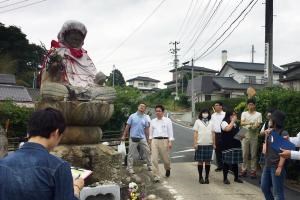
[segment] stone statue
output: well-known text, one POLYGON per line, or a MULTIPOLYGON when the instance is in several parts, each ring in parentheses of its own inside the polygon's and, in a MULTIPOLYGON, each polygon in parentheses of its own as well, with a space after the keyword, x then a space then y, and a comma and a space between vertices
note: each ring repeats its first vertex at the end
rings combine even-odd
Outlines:
POLYGON ((58 42, 53 40, 51 43, 51 48, 47 55, 42 67, 41 90, 41 94, 42 98, 47 98, 57 100, 70 100, 89 101, 93 100, 104 101, 110 103, 115 99, 115 90, 112 88, 103 86, 106 76, 101 72, 96 73, 96 69, 94 64, 88 55, 86 50, 82 49, 87 32, 85 25, 77 21, 72 20, 64 23, 58 35, 58 42))
POLYGON ((86 51, 82 47, 87 33, 87 29, 82 23, 75 21, 66 21, 58 34, 58 41, 51 41, 51 48, 45 58, 42 69, 41 88, 41 100, 36 103, 36 109, 40 109, 48 107, 56 108, 62 112, 66 121, 67 126, 64 132, 60 145, 55 148, 52 153, 68 161, 74 166, 90 169, 94 172, 90 177, 91 181, 108 180, 118 181, 120 176, 121 156, 111 147, 100 144, 102 133, 101 125, 105 124, 111 117, 114 109, 113 101, 117 97, 114 88, 105 86, 104 83, 106 76, 101 72, 96 73, 96 68, 86 51))
POLYGON ((37 105, 37 108, 53 107, 61 111, 64 115, 68 126, 61 143, 68 144, 91 144, 99 143, 102 136, 102 131, 100 127, 109 120, 113 112, 113 102, 116 97, 116 93, 114 88, 105 86, 104 84, 106 77, 102 72, 96 73, 96 68, 90 57, 88 56, 87 51, 82 48, 87 32, 85 25, 77 21, 72 20, 64 23, 58 35, 58 41, 51 41, 51 48, 47 54, 43 63, 41 81, 41 87, 40 91, 42 99, 37 105))

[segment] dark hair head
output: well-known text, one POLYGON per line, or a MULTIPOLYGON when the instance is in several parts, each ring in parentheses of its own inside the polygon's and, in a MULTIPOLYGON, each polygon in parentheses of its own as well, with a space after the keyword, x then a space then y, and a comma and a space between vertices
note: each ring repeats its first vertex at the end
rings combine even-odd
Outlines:
POLYGON ((251 98, 247 100, 247 105, 251 103, 255 105, 256 103, 256 101, 252 98, 251 98))
POLYGON ((230 111, 226 111, 225 116, 223 120, 224 121, 225 121, 229 124, 231 121, 230 117, 234 114, 236 114, 236 112, 232 110, 228 110, 230 111))
POLYGON ((276 110, 273 108, 268 108, 267 111, 267 113, 271 113, 271 114, 276 110))
POLYGON ((27 129, 29 137, 34 136, 40 136, 45 138, 49 138, 51 133, 56 130, 58 129, 59 130, 59 134, 62 134, 64 131, 66 126, 65 124, 65 120, 61 112, 55 109, 51 108, 47 108, 33 112, 31 116, 28 123, 28 129, 27 129))
POLYGON ((160 108, 163 113, 165 109, 163 105, 156 105, 155 107, 155 111, 157 108, 160 108))
POLYGON ((220 104, 218 105, 223 106, 223 103, 221 101, 217 101, 213 104, 215 105, 216 104, 220 104))
POLYGON ((206 119, 210 120, 211 118, 211 114, 209 110, 210 109, 205 108, 201 110, 198 116, 198 117, 201 121, 203 119, 202 114, 204 113, 208 113, 208 118, 206 119))
POLYGON ((276 127, 276 128, 281 129, 284 127, 284 121, 286 116, 285 113, 282 112, 278 110, 275 110, 271 115, 271 119, 272 121, 276 127))

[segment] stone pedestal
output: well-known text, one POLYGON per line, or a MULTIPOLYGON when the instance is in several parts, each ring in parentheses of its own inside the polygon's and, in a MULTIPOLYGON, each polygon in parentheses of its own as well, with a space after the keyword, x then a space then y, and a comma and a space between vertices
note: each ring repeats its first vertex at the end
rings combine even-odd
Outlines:
POLYGON ((93 174, 88 178, 87 183, 88 184, 96 182, 103 181, 107 180, 112 181, 119 183, 121 179, 121 173, 122 159, 120 154, 111 147, 105 145, 99 144, 95 144, 93 145, 60 145, 56 147, 51 153, 69 162, 74 166, 83 168, 88 169, 93 171, 93 174))
POLYGON ((67 126, 60 144, 95 144, 99 143, 102 138, 102 131, 100 126, 104 124, 109 120, 112 115, 114 109, 114 105, 106 102, 100 101, 90 101, 86 102, 80 101, 58 101, 44 100, 36 103, 36 108, 37 110, 46 108, 51 107, 61 111, 66 121, 67 126))

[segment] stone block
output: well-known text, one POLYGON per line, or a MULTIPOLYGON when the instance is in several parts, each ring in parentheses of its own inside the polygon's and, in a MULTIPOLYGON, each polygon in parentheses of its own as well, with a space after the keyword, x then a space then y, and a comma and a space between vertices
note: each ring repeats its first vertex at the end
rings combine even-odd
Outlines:
POLYGON ((111 185, 101 185, 94 187, 84 187, 80 193, 80 200, 101 200, 105 199, 110 200, 120 200, 120 188, 119 186, 114 184, 109 184, 111 185))
POLYGON ((60 144, 98 144, 100 141, 102 137, 102 131, 100 127, 76 126, 67 126, 63 134, 62 141, 61 139, 60 144))

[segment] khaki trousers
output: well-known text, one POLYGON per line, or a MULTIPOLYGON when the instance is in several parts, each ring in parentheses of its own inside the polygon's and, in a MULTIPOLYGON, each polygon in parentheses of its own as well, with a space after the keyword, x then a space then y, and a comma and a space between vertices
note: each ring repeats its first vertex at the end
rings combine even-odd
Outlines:
POLYGON ((169 143, 168 139, 152 139, 151 146, 151 152, 152 170, 155 177, 160 177, 160 174, 158 165, 159 155, 163 161, 165 170, 170 170, 170 163, 169 150, 168 143, 169 143))
POLYGON ((242 140, 242 144, 243 158, 242 171, 246 171, 244 170, 250 169, 255 172, 256 171, 257 161, 257 156, 258 138, 256 137, 252 138, 245 138, 242 140), (249 158, 249 153, 250 155, 250 161, 249 158))

